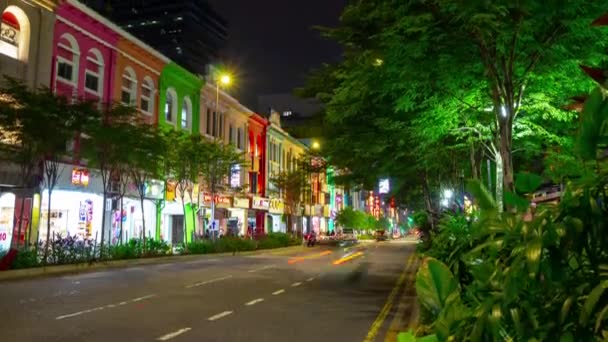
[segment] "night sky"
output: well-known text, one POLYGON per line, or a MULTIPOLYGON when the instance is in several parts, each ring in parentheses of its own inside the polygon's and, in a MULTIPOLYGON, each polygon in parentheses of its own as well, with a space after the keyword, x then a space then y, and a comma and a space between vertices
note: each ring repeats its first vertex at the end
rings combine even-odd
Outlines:
POLYGON ((257 110, 257 95, 291 92, 294 88, 302 85, 307 72, 325 62, 337 61, 340 56, 340 49, 336 44, 321 37, 318 31, 312 28, 313 25, 330 26, 337 25, 339 16, 347 1, 346 0, 209 0, 216 10, 230 23, 230 34, 228 46, 225 52, 231 66, 235 71, 235 88, 230 92, 252 110, 257 110))

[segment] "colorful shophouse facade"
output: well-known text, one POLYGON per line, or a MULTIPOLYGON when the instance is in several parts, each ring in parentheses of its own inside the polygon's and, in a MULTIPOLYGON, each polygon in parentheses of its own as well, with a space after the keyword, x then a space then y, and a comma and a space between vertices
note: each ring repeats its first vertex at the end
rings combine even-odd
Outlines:
MULTIPOLYGON (((52 48, 55 20, 55 1, 43 0, 7 0, 0 3, 1 22, 0 33, 0 83, 4 82, 5 75, 22 82, 31 89, 43 86, 48 87, 51 73, 51 63, 52 48)), ((40 198, 38 194, 38 183, 36 178, 24 179, 18 166, 12 163, 4 161, 0 166, 0 250, 5 250, 18 244, 23 245, 32 235, 30 227, 38 227, 40 198)), ((13 141, 0 141, 0 144, 13 144, 13 141)))

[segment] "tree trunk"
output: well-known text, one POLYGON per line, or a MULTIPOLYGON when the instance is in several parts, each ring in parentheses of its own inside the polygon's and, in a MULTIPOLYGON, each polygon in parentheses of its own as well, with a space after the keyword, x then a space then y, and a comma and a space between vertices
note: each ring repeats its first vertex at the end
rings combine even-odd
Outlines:
POLYGON ((186 246, 185 250, 186 249, 187 249, 188 238, 187 237, 187 232, 186 213, 186 206, 184 201, 183 200, 183 196, 182 199, 183 217, 183 224, 184 242, 184 246, 186 246))
POLYGON ((433 206, 431 193, 429 189, 428 178, 426 171, 423 175, 423 180, 422 185, 423 189, 423 194, 425 202, 425 206, 427 211, 429 215, 429 219, 431 227, 434 231, 435 224, 434 219, 434 210, 433 206))
POLYGON ((17 242, 16 245, 17 249, 19 249, 21 234, 22 229, 22 225, 24 213, 25 207, 24 209, 25 202, 25 198, 22 192, 21 197, 21 204, 19 217, 18 226, 17 242))
MULTIPOLYGON (((193 234, 196 235, 196 212, 194 206, 194 200, 192 195, 193 191, 189 191, 189 195, 191 200, 190 205, 191 203, 191 208, 193 223, 193 234)), ((194 236, 192 240, 193 242, 194 240, 194 236)))
POLYGON ((103 255, 103 251, 105 235, 106 212, 107 204, 106 206, 107 196, 107 191, 104 190, 103 194, 102 213, 101 231, 100 250, 100 259, 103 255))
POLYGON ((508 122, 501 122, 499 141, 499 152, 502 160, 503 172, 504 189, 507 191, 514 192, 514 179, 513 175, 512 154, 512 134, 511 123, 507 121, 508 122))
MULTIPOLYGON (((211 221, 212 229, 214 229, 212 232, 213 238, 213 240, 215 240, 215 227, 216 229, 214 222, 215 224, 215 192, 212 192, 211 195, 211 221)), ((218 229, 218 234, 219 232, 219 227, 217 227, 218 229)))
POLYGON ((120 218, 119 226, 120 238, 120 242, 122 245, 123 227, 123 200, 124 196, 122 196, 120 197, 119 210, 119 220, 120 218))
POLYGON ((49 242, 51 227, 51 199, 53 187, 49 187, 48 192, 47 214, 47 231, 43 261, 45 265, 47 263, 48 253, 49 242))
POLYGON ((478 171, 479 169, 478 165, 477 152, 474 144, 472 143, 470 146, 470 153, 471 173, 471 177, 474 179, 480 179, 478 171))
POLYGON ((145 219, 144 210, 144 195, 143 197, 140 193, 140 203, 142 218, 142 229, 144 234, 143 247, 144 253, 146 249, 146 241, 145 237, 146 231, 145 219))
POLYGON ((504 208, 503 198, 504 194, 503 188, 505 183, 504 178, 505 173, 504 172, 504 167, 502 154, 498 153, 495 157, 496 161, 496 201, 497 207, 499 212, 502 212, 504 208))

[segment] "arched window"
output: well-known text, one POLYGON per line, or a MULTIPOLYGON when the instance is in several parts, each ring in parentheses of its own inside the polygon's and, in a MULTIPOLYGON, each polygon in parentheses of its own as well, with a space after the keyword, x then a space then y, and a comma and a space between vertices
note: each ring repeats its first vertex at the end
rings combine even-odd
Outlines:
POLYGON ((146 114, 152 114, 154 110, 154 89, 155 89, 153 80, 150 77, 146 76, 143 80, 141 87, 140 104, 141 111, 146 114))
POLYGON ((77 73, 79 62, 80 52, 78 44, 76 40, 72 35, 65 33, 59 39, 57 49, 57 55, 56 68, 57 80, 71 85, 76 86, 78 82, 78 77, 77 73))
POLYGON ((177 97, 175 92, 172 88, 168 88, 166 92, 165 106, 164 111, 165 119, 167 123, 175 124, 177 111, 177 97))
POLYGON ((0 53, 27 63, 29 50, 30 30, 30 25, 28 17, 22 9, 16 6, 12 5, 6 8, 2 14, 2 18, 0 28, 0 53))
POLYGON ((190 130, 192 126, 192 104, 189 98, 190 97, 185 97, 183 102, 181 116, 181 128, 183 129, 190 130))
POLYGON ((122 73, 121 102, 125 105, 130 106, 136 104, 137 97, 137 80, 136 75, 134 71, 131 67, 126 67, 122 73))
POLYGON ((86 63, 85 76, 85 90, 89 92, 97 95, 101 98, 103 91, 103 84, 104 62, 103 57, 100 52, 96 49, 91 49, 87 54, 85 62, 86 63))

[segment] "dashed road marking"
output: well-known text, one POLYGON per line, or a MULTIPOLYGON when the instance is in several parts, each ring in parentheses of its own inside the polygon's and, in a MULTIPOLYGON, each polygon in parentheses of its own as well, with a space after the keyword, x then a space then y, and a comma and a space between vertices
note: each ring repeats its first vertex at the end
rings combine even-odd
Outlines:
POLYGON ((231 278, 232 278, 232 275, 228 275, 228 276, 213 279, 196 283, 184 286, 186 287, 184 288, 192 288, 196 287, 213 283, 231 278))
POLYGON ((307 279, 306 278, 306 282, 310 282, 314 280, 315 278, 316 277, 312 277, 307 279))
POLYGON ((297 283, 294 283, 290 286, 294 287, 297 287, 301 285, 303 283, 299 282, 295 282, 297 283))
POLYGON ((116 304, 110 304, 89 309, 68 314, 55 317, 56 320, 61 320, 74 317, 85 314, 103 310, 108 309, 114 308, 118 306, 122 306, 127 304, 130 302, 134 303, 148 299, 156 296, 156 294, 152 294, 144 296, 135 298, 127 301, 123 301, 116 304))
POLYGON ((157 338, 158 341, 166 341, 176 337, 191 330, 190 326, 185 328, 183 328, 176 331, 157 338))
POLYGON ((259 299, 255 299, 249 302, 245 303, 245 305, 249 306, 254 305, 260 302, 264 301, 264 299, 262 298, 257 298, 259 299))
POLYGON ((225 311, 223 312, 218 314, 210 317, 207 319, 210 321, 214 321, 220 319, 229 315, 233 313, 233 311, 225 311))
POLYGON ((133 302, 137 302, 151 298, 156 296, 155 294, 151 294, 151 295, 144 296, 136 298, 131 300, 133 302))
POLYGON ((250 273, 252 273, 268 269, 276 267, 276 265, 266 265, 268 266, 259 267, 261 268, 254 269, 247 271, 250 273))
POLYGON ((283 293, 286 291, 283 289, 279 290, 278 290, 272 293, 272 295, 278 295, 283 293))

